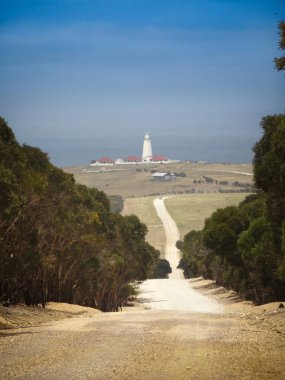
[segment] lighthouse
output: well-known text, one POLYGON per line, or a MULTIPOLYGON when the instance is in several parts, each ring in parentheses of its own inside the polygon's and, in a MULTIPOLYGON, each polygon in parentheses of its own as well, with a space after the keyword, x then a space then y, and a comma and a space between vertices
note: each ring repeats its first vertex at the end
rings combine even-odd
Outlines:
POLYGON ((144 139, 143 145, 142 160, 144 162, 149 162, 152 158, 152 152, 151 139, 149 134, 147 133, 146 132, 144 139))

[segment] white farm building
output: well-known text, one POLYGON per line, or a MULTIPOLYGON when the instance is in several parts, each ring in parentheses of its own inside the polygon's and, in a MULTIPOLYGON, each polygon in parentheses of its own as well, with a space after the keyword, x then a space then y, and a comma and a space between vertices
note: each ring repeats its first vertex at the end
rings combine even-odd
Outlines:
POLYGON ((153 179, 159 181, 169 181, 176 180, 176 176, 174 174, 168 173, 156 172, 152 174, 153 179))

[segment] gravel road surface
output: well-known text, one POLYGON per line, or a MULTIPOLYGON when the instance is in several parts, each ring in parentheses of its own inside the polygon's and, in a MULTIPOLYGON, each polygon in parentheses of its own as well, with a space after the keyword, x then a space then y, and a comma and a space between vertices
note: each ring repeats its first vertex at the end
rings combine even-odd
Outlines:
POLYGON ((149 380, 202 380, 255 379, 268 380, 284 379, 285 367, 284 321, 285 313, 250 315, 245 313, 235 314, 207 314, 173 311, 146 310, 127 312, 103 314, 94 318, 84 318, 67 320, 40 327, 32 327, 8 331, 0 338, 0 379, 51 379, 85 379, 104 380, 108 379, 149 380))
POLYGON ((175 310, 210 313, 219 313, 223 311, 223 307, 217 301, 206 296, 191 288, 189 281, 185 279, 184 280, 176 279, 153 279, 143 282, 140 286, 140 295, 138 299, 141 302, 149 309, 164 310, 175 310))
POLYGON ((177 269, 180 259, 180 254, 175 244, 180 238, 179 231, 175 222, 169 214, 165 207, 164 200, 166 197, 160 198, 155 199, 153 203, 156 209, 157 213, 163 224, 165 230, 166 240, 165 255, 165 259, 168 260, 172 269, 172 273, 169 276, 169 278, 178 279, 184 279, 183 272, 181 269, 177 269))

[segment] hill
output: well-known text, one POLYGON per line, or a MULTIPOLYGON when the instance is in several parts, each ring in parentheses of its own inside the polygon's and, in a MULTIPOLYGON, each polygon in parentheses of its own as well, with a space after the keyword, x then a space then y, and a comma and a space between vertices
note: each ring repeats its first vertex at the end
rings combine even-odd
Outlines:
POLYGON ((178 162, 180 163, 137 165, 115 165, 111 167, 93 167, 87 166, 69 167, 62 169, 66 172, 74 175, 76 181, 89 187, 95 187, 100 190, 104 191, 107 195, 120 195, 126 198, 148 196, 156 196, 162 194, 212 193, 222 191, 239 192, 249 190, 253 185, 252 164, 206 164, 186 162, 178 162), (177 174, 176 181, 159 181, 152 178, 153 172, 168 172, 177 174))

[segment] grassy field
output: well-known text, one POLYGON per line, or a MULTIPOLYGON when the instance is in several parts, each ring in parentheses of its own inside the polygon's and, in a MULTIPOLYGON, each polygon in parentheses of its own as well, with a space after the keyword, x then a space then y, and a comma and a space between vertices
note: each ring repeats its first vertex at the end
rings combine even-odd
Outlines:
POLYGON ((74 174, 76 181, 90 187, 95 187, 103 191, 108 195, 120 195, 125 198, 149 196, 153 196, 161 194, 183 194, 195 191, 195 193, 212 193, 217 192, 221 189, 225 190, 234 189, 238 189, 232 186, 233 182, 247 183, 252 184, 252 175, 241 174, 244 173, 252 174, 252 164, 201 164, 197 163, 179 162, 181 163, 138 165, 115 165, 111 167, 93 167, 87 166, 63 168, 66 172, 74 174), (186 177, 178 177, 176 181, 163 182, 152 179, 152 171, 179 173, 185 173, 186 177), (205 176, 213 179, 215 183, 209 184, 205 183, 205 176), (227 185, 220 184, 221 181, 228 181, 227 185))
MULTIPOLYGON (((170 197, 165 200, 165 204, 168 211, 176 222, 182 239, 185 234, 194 229, 198 230, 203 228, 204 222, 216 209, 226 207, 232 205, 237 205, 245 198, 246 194, 223 194, 215 193, 213 194, 201 194, 181 195, 170 197)), ((135 198, 130 198, 125 200, 123 215, 127 215, 134 214, 138 216, 142 222, 146 224, 148 228, 147 241, 156 248, 161 251, 162 257, 164 254, 165 236, 162 224, 156 213, 153 203, 154 197, 139 197, 135 198)))
POLYGON ((127 215, 134 214, 138 216, 141 221, 147 225, 148 229, 146 240, 157 249, 161 252, 162 256, 164 255, 165 238, 165 234, 163 226, 161 221, 156 212, 155 208, 153 204, 154 197, 142 197, 140 198, 130 198, 125 200, 124 204, 124 208, 122 214, 127 215))
POLYGON ((198 230, 203 228, 205 219, 209 217, 216 209, 226 207, 232 205, 237 205, 244 199, 247 194, 222 194, 217 193, 213 194, 198 194, 178 196, 172 197, 165 200, 165 204, 168 211, 176 222, 182 239, 187 232, 193 230, 198 230))
POLYGON ((155 208, 153 204, 155 197, 141 197, 139 198, 130 198, 125 200, 124 204, 124 208, 122 214, 125 215, 135 214, 136 215, 140 218, 142 222, 148 225, 157 225, 161 224, 161 221, 156 212, 155 208))

